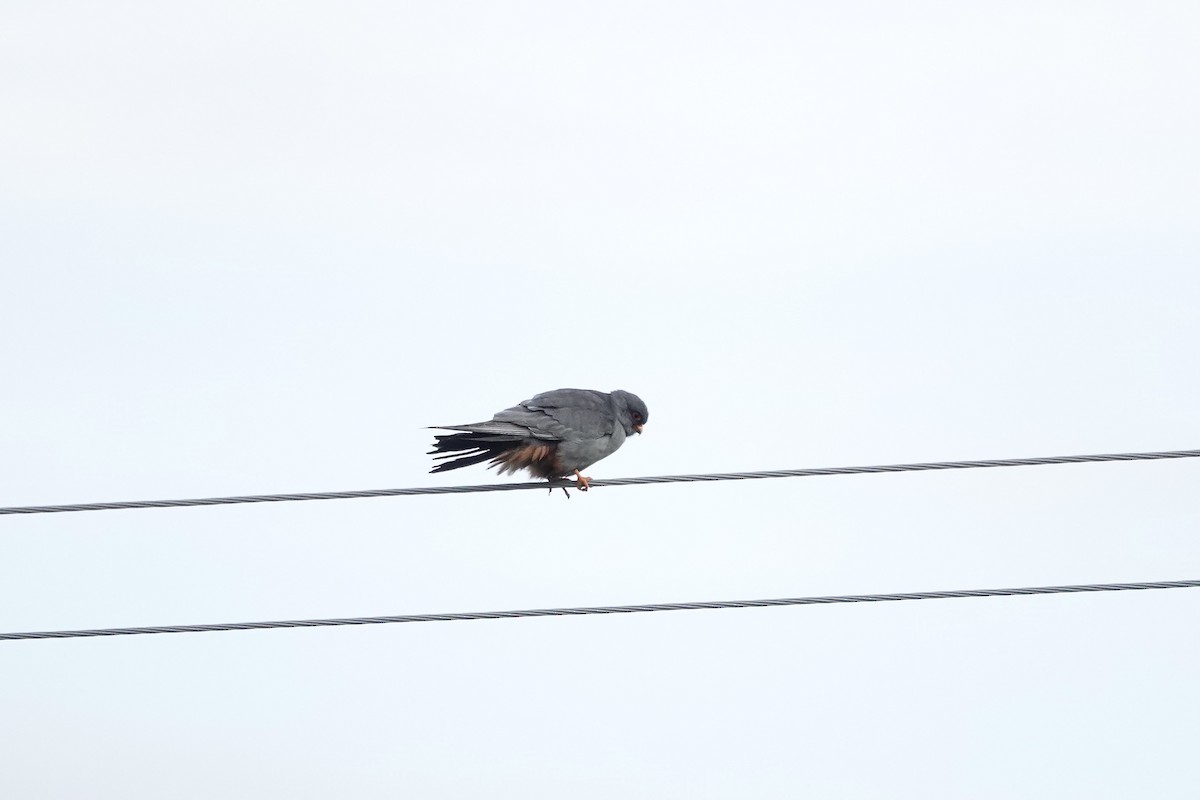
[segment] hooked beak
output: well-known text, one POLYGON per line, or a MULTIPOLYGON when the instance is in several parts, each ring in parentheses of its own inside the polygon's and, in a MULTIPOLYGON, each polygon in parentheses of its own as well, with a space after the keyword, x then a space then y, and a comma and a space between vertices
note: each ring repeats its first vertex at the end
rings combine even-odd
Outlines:
POLYGON ((634 425, 633 428, 636 433, 641 434, 643 430, 644 425, 640 424, 636 425, 634 425))

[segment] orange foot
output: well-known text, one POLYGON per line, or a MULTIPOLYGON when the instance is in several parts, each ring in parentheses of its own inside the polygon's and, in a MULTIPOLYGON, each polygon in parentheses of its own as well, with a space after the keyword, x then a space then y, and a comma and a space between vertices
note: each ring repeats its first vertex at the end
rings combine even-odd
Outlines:
POLYGON ((588 491, 591 478, 582 475, 578 469, 574 471, 577 481, 577 487, 579 491, 588 491))

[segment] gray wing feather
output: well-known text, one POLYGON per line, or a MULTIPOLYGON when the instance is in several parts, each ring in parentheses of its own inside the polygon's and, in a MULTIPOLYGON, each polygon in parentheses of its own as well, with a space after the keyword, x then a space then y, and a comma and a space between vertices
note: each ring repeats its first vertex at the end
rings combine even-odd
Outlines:
MULTIPOLYGON (((542 430, 554 431, 557 437, 566 440, 595 439, 613 434, 616 420, 610 395, 600 391, 573 389, 561 389, 540 394, 522 403, 518 408, 542 415, 550 419, 538 428, 542 430)), ((506 416, 497 415, 497 419, 511 419, 506 416)))
POLYGON ((492 435, 539 439, 549 441, 575 441, 596 439, 613 435, 616 423, 610 394, 592 390, 560 389, 540 394, 516 406, 497 413, 491 421, 461 425, 435 426, 440 429, 492 435))
POLYGON ((558 438, 551 434, 528 425, 521 424, 514 421, 501 421, 497 419, 492 421, 462 425, 454 425, 434 426, 438 429, 459 431, 506 437, 546 439, 550 440, 558 438))

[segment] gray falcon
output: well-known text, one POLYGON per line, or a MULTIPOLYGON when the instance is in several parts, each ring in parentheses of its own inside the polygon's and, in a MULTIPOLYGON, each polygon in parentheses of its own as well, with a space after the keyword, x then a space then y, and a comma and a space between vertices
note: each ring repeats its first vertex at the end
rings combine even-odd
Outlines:
POLYGON ((641 433, 648 418, 647 406, 637 395, 621 390, 606 392, 566 388, 545 392, 494 415, 491 421, 471 424, 434 426, 455 433, 435 436, 434 449, 428 453, 441 462, 430 471, 434 473, 461 468, 488 460, 502 474, 524 469, 534 476, 551 480, 574 474, 580 491, 588 490, 590 478, 583 476, 581 471, 616 451, 630 435, 641 433))

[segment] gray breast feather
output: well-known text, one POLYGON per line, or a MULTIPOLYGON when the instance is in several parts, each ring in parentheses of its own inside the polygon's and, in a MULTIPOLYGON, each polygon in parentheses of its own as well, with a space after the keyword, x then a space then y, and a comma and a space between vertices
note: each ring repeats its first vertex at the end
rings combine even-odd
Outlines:
POLYGON ((557 447, 557 458, 566 472, 585 469, 619 449, 626 439, 624 428, 617 426, 612 434, 594 438, 561 442, 557 447))

